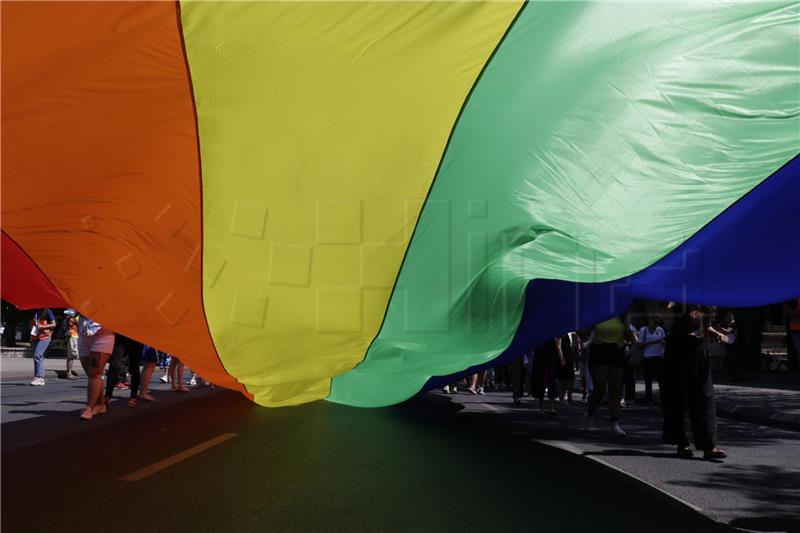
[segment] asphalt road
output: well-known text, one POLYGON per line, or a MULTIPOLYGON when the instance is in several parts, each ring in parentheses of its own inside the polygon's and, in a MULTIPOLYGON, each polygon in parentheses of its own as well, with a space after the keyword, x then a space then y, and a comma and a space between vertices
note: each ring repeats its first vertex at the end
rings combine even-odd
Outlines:
POLYGON ((457 395, 453 400, 464 405, 463 414, 469 413, 501 421, 516 435, 562 449, 579 457, 603 464, 635 477, 652 488, 685 503, 717 521, 750 531, 788 532, 800 531, 800 432, 771 427, 728 417, 718 417, 718 443, 730 456, 723 461, 713 462, 702 460, 700 452, 691 460, 676 458, 673 447, 661 444, 661 410, 638 406, 621 410, 621 422, 628 435, 623 439, 611 437, 605 417, 598 420, 595 431, 585 432, 582 421, 585 404, 560 406, 556 418, 540 412, 534 402, 527 400, 522 408, 513 408, 506 394, 490 394, 486 396, 457 395))
MULTIPOLYGON (((534 441, 528 431, 517 430, 508 416, 477 406, 463 406, 439 394, 426 394, 397 407, 369 410, 349 408, 325 402, 284 409, 260 409, 234 393, 204 389, 185 394, 160 393, 159 402, 130 409, 115 401, 110 413, 87 423, 77 420, 79 405, 42 409, 34 416, 2 424, 2 523, 4 531, 348 531, 495 531, 560 532, 587 531, 709 532, 730 530, 638 481, 590 459, 534 441)), ((56 387, 72 387, 81 382, 51 383, 48 394, 58 394, 56 387)), ((26 409, 10 406, 3 411, 26 409)), ((3 391, 14 389, 4 382, 3 391)))

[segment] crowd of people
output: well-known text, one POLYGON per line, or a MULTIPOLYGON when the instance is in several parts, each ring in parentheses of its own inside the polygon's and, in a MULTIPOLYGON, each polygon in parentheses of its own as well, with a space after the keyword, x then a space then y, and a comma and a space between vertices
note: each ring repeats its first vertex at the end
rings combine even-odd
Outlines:
MULTIPOLYGON (((511 363, 478 372, 465 380, 466 392, 479 395, 487 390, 510 391, 513 404, 520 404, 524 393, 538 400, 540 410, 556 416, 558 403, 572 404, 577 382, 581 402, 586 402, 585 427, 593 430, 599 407, 608 405, 610 433, 621 438, 627 434, 620 424, 620 409, 636 401, 634 370, 641 367, 645 388, 644 400, 650 408, 661 406, 664 442, 675 446, 679 457, 693 456, 684 425, 687 410, 696 447, 709 459, 725 458, 725 453, 716 446, 717 423, 709 354, 711 346, 722 347, 729 357, 738 337, 736 323, 731 312, 720 313, 716 307, 678 306, 671 303, 662 311, 650 313, 640 327, 633 326, 629 316, 616 316, 583 330, 575 331, 550 339, 511 363), (658 384, 659 398, 654 394, 653 382, 658 384)), ((115 390, 129 390, 128 406, 136 407, 139 401, 154 402, 150 387, 156 366, 162 370, 161 383, 171 383, 174 392, 186 392, 199 381, 195 373, 184 383, 184 366, 179 358, 115 333, 88 318, 67 310, 61 331, 65 337, 67 349, 66 379, 77 379, 73 363, 77 359, 87 376, 87 402, 79 417, 87 421, 106 412, 115 390)), ((34 315, 31 333, 34 375, 31 385, 44 386, 44 356, 53 338, 57 321, 52 309, 38 309, 34 315)), ((800 303, 800 299, 784 307, 790 341, 800 359, 800 303)), ((457 393, 460 382, 444 386, 444 393, 457 393)))
MULTIPOLYGON (((61 329, 65 337, 67 350, 65 377, 71 380, 77 379, 78 374, 74 369, 74 361, 78 360, 87 377, 87 403, 78 416, 84 420, 90 420, 95 416, 105 414, 116 390, 129 391, 128 407, 136 407, 139 401, 152 402, 157 400, 149 391, 157 365, 163 370, 161 383, 171 383, 173 392, 187 392, 198 383, 198 375, 192 371, 190 378, 184 382, 185 368, 181 360, 177 357, 114 332, 87 317, 80 316, 71 309, 64 312, 67 316, 61 329)), ((34 368, 34 376, 31 386, 42 386, 46 384, 44 376, 44 356, 54 336, 57 322, 52 309, 39 309, 34 313, 31 333, 34 368)), ((206 380, 205 385, 212 385, 206 380)))
MULTIPOLYGON (((693 453, 684 427, 687 412, 696 449, 701 450, 705 459, 722 459, 727 454, 717 446, 717 426, 709 352, 709 345, 718 344, 730 351, 738 338, 733 313, 719 313, 716 307, 684 306, 680 312, 673 303, 662 312, 651 313, 640 327, 635 327, 627 316, 616 316, 583 330, 571 332, 551 339, 511 363, 474 374, 466 379, 466 393, 484 394, 485 390, 510 391, 513 404, 520 404, 525 393, 538 401, 539 409, 555 417, 558 404, 573 404, 576 392, 585 404, 584 425, 588 431, 595 428, 598 411, 605 404, 608 409, 610 434, 623 438, 626 434, 620 422, 620 408, 637 402, 634 371, 641 368, 645 384, 644 401, 649 408, 662 407, 663 441, 676 447, 679 457, 692 457, 693 453), (654 390, 654 382, 658 384, 658 395, 654 390)), ((445 393, 457 393, 460 383, 452 383, 443 388, 445 393)))

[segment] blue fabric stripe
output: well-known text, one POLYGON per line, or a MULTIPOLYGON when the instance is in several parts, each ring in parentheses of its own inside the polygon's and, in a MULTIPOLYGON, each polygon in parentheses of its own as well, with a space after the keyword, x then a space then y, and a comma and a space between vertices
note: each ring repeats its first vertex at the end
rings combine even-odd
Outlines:
POLYGON ((636 298, 649 299, 731 307, 766 305, 800 296, 800 155, 795 157, 660 261, 629 277, 605 283, 580 283, 552 280, 531 280, 527 286, 525 307, 520 325, 510 346, 493 361, 447 376, 435 376, 428 380, 423 390, 441 387, 480 370, 510 362, 551 337, 591 325, 625 311, 636 298))

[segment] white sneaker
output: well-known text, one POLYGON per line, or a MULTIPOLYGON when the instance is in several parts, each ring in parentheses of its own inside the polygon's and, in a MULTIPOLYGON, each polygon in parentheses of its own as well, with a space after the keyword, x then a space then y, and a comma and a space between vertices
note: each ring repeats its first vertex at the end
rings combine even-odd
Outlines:
POLYGON ((625 408, 627 407, 627 404, 625 400, 623 398, 620 402, 620 407, 625 408))
POLYGON ((169 381, 169 379, 167 375, 165 375, 161 377, 160 380, 162 383, 168 383, 169 381))
POLYGON ((442 390, 445 394, 449 394, 450 393, 450 389, 449 385, 445 385, 442 390))
POLYGON ((468 389, 467 389, 470 393, 474 395, 478 393, 477 392, 473 387, 468 387, 468 389))
POLYGON ((481 395, 485 395, 484 389, 483 387, 479 387, 477 390, 477 394, 481 395))
POLYGON ((588 413, 584 414, 584 429, 587 431, 592 431, 594 428, 594 415, 590 415, 588 413))
POLYGON ((196 378, 194 377, 193 377, 188 381, 189 386, 195 387, 197 384, 196 378))
POLYGON ((626 434, 620 426, 618 422, 619 421, 613 421, 611 424, 611 431, 612 435, 619 437, 623 437, 627 435, 626 434))
POLYGON ((45 382, 44 378, 38 377, 34 377, 30 384, 32 386, 44 386, 45 382))

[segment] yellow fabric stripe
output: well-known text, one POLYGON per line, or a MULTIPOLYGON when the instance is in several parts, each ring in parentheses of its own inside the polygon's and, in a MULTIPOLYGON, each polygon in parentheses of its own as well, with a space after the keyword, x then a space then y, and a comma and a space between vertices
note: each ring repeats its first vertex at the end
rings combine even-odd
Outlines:
POLYGON ((457 114, 477 75, 521 5, 517 2, 390 2, 294 3, 280 2, 182 2, 182 22, 198 112, 204 193, 204 300, 212 336, 226 369, 247 387, 258 403, 271 406, 298 404, 327 396, 331 377, 353 368, 362 358, 379 327, 409 239, 457 114))

